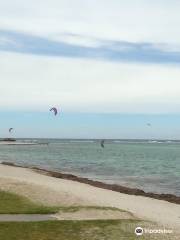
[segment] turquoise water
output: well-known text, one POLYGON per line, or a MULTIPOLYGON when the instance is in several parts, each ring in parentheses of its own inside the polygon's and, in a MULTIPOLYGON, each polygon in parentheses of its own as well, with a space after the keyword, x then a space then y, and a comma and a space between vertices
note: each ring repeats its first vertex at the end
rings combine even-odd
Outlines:
POLYGON ((109 183, 115 183, 126 186, 139 188, 149 192, 166 193, 174 194, 180 196, 180 143, 175 141, 170 142, 164 141, 160 142, 138 141, 117 141, 113 140, 109 141, 105 141, 105 147, 104 149, 100 147, 100 141, 96 140, 50 140, 38 140, 41 141, 49 142, 49 145, 19 146, 10 146, 0 145, 0 161, 9 161, 30 166, 39 166, 43 168, 70 173, 109 183))

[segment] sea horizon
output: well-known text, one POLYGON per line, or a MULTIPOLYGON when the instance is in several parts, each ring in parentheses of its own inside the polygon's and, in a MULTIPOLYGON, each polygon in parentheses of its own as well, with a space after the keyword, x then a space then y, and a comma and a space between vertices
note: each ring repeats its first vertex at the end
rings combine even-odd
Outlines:
POLYGON ((179 164, 178 164, 180 157, 179 140, 131 139, 111 139, 105 140, 104 147, 103 149, 100 144, 100 139, 66 139, 18 138, 17 141, 49 143, 46 145, 22 146, 10 146, 4 145, 0 146, 0 162, 5 161, 23 165, 24 166, 34 166, 43 168, 49 170, 72 174, 110 184, 116 184, 132 188, 137 188, 149 192, 171 194, 180 196, 180 173, 179 164))

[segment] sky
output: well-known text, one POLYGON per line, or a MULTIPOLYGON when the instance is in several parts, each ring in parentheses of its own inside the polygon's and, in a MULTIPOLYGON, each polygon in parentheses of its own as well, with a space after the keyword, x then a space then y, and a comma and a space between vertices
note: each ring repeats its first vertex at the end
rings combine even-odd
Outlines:
POLYGON ((14 127, 13 137, 95 138, 169 138, 180 139, 180 128, 179 124, 180 114, 180 33, 179 29, 180 21, 180 1, 176 0, 128 0, 124 1, 120 0, 48 0, 44 1, 8 0, 4 1, 0 0, 0 117, 1 121, 0 130, 0 137, 8 136, 8 127, 14 127), (56 118, 48 111, 52 106, 56 106, 60 113, 56 118), (147 122, 152 122, 151 128, 147 127, 147 122))

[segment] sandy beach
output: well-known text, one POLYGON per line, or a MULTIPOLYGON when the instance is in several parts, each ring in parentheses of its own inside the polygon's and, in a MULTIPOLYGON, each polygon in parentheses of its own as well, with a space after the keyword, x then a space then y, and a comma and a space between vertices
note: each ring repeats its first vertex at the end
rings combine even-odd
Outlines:
POLYGON ((180 221, 180 205, 161 200, 154 199, 146 197, 130 195, 99 188, 82 183, 64 179, 60 179, 38 173, 31 169, 8 166, 0 164, 0 189, 19 193, 35 201, 51 205, 60 204, 63 206, 81 205, 88 206, 99 206, 114 207, 131 212, 136 217, 145 220, 149 220, 167 228, 175 229, 179 231, 180 221))

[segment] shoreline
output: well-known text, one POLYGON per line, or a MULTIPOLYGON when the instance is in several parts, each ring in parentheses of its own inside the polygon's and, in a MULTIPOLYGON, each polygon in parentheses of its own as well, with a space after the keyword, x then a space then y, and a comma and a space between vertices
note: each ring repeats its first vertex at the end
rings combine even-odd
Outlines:
POLYGON ((180 197, 172 194, 163 194, 148 192, 146 192, 140 189, 136 188, 131 188, 115 184, 111 184, 105 183, 99 181, 91 180, 87 178, 77 176, 72 174, 64 173, 48 170, 42 168, 36 167, 25 166, 9 162, 3 161, 0 163, 3 165, 15 167, 24 168, 34 170, 42 174, 50 176, 56 178, 64 179, 86 184, 99 188, 113 191, 130 195, 140 196, 147 197, 159 200, 163 200, 171 203, 180 204, 180 197))
MULTIPOLYGON (((37 203, 44 204, 47 206, 62 206, 66 207, 79 206, 84 206, 113 207, 131 213, 135 218, 140 220, 153 222, 157 224, 157 227, 166 227, 169 229, 173 229, 179 234, 180 218, 180 205, 173 203, 144 196, 140 196, 104 189, 105 187, 100 187, 92 186, 92 182, 85 183, 77 181, 77 177, 71 176, 59 175, 55 177, 56 173, 53 174, 47 171, 39 170, 37 168, 21 167, 13 166, 11 162, 9 165, 0 164, 0 189, 6 191, 12 192, 23 196, 37 203), (50 176, 54 174, 54 177, 50 176)), ((88 216, 87 212, 86 216, 88 216)))
POLYGON ((0 141, 0 145, 13 146, 18 146, 16 145, 20 146, 24 146, 25 144, 25 146, 40 145, 48 145, 48 143, 40 143, 26 142, 10 142, 0 141))

